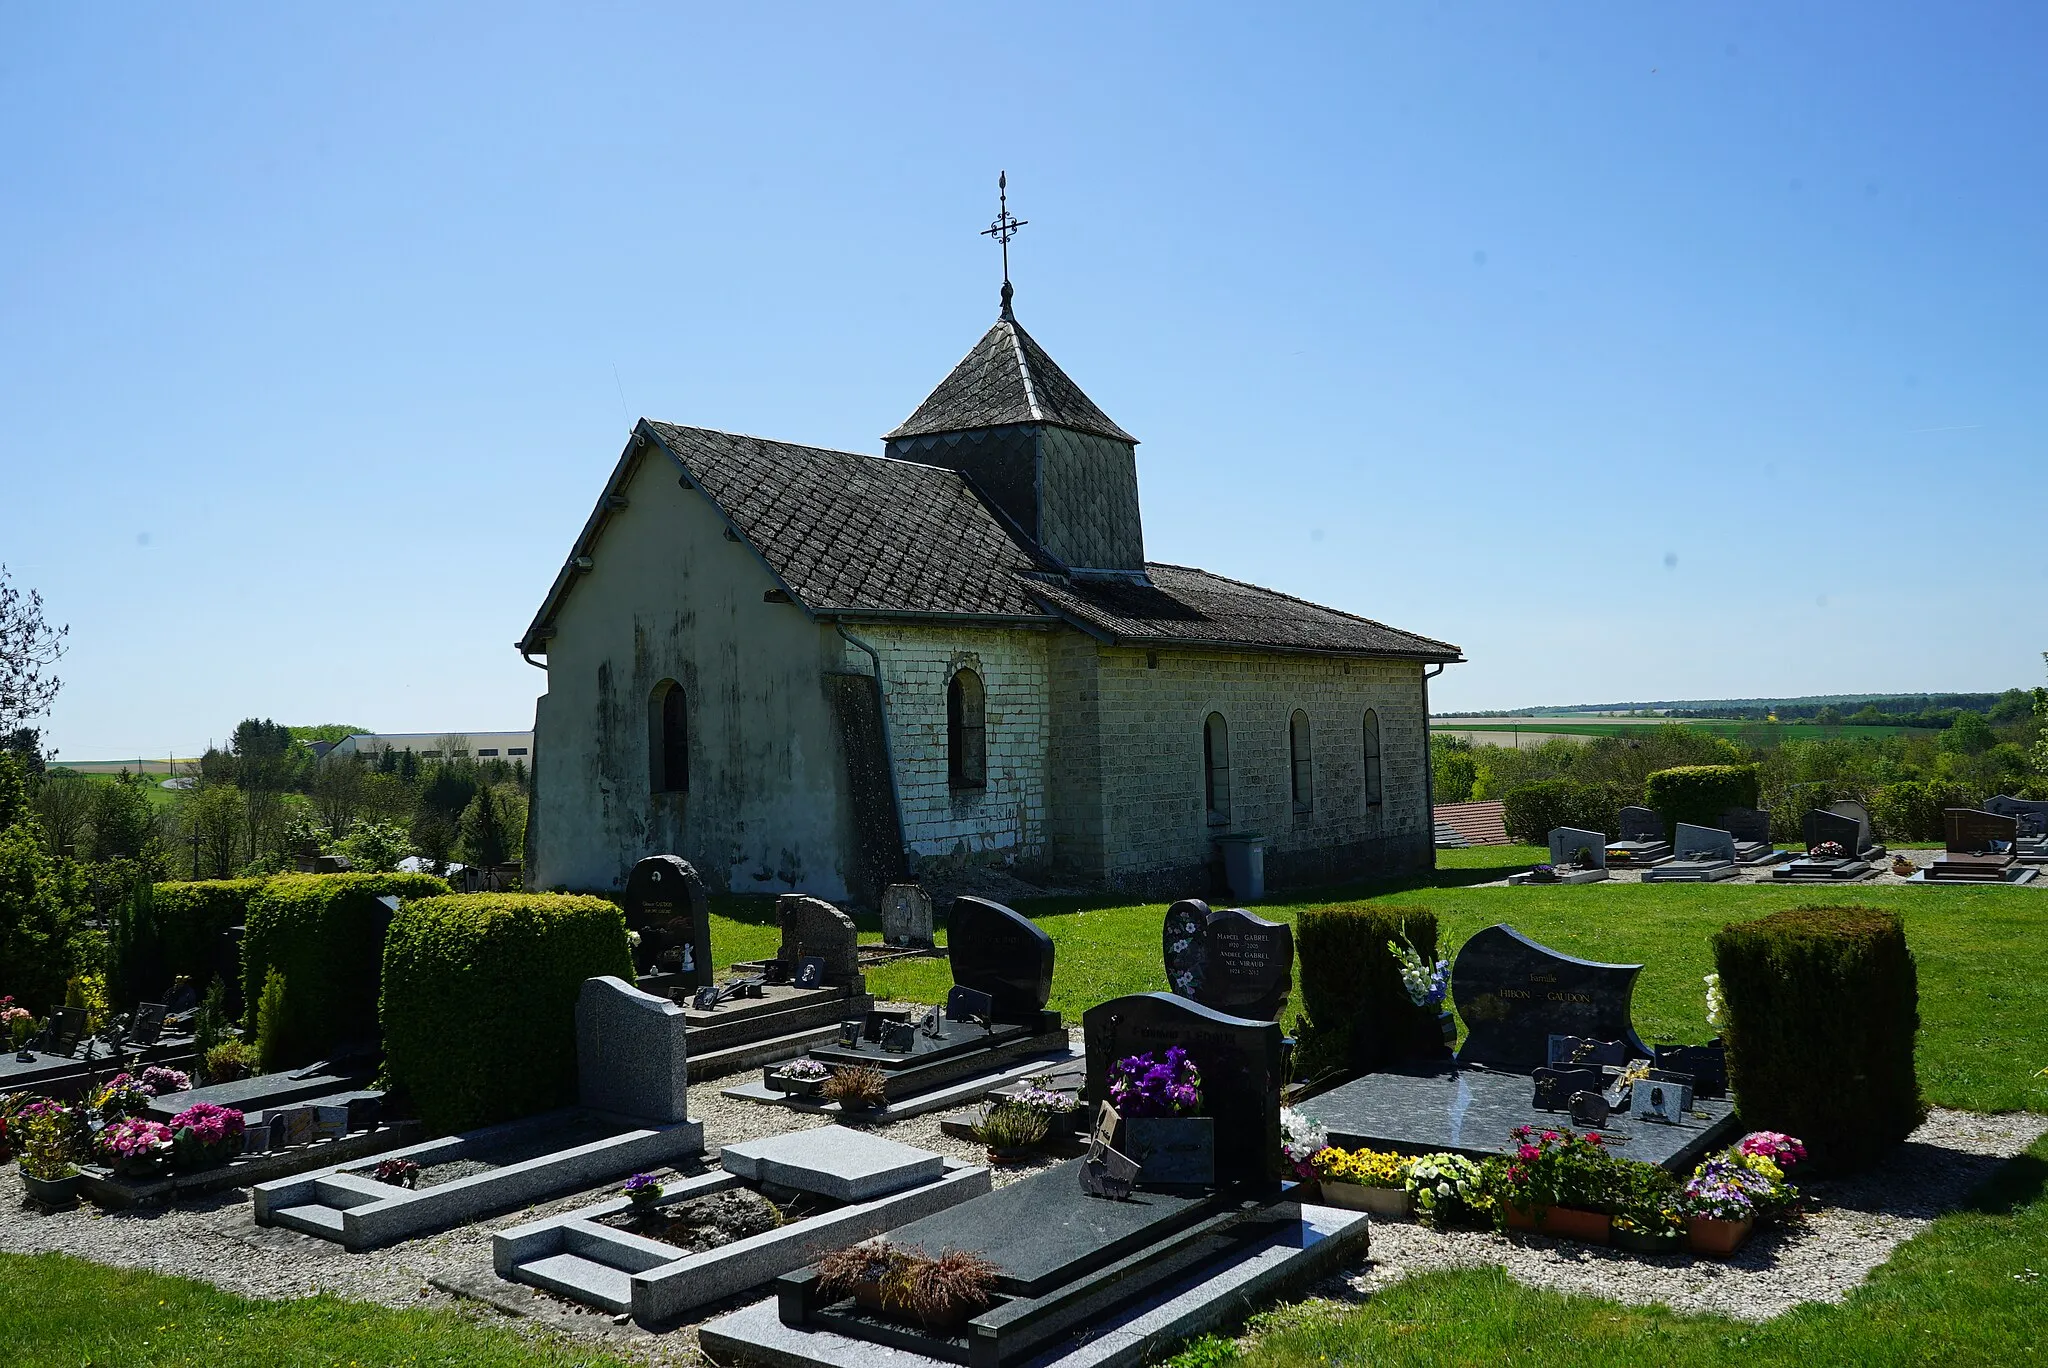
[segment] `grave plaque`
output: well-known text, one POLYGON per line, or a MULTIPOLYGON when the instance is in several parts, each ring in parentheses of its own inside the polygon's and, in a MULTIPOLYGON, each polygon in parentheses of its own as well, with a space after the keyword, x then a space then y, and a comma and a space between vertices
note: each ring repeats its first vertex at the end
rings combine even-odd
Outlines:
POLYGON ((801 989, 814 989, 824 986, 827 981, 827 965, 823 958, 815 956, 806 956, 796 962, 796 968, 792 982, 795 987, 801 989))
POLYGON ((1567 867, 1605 868, 1607 839, 1604 833, 1563 827, 1558 827, 1549 832, 1549 862, 1555 866, 1567 867), (1588 863, 1582 867, 1578 863, 1578 855, 1581 850, 1586 851, 1588 863))
POLYGON ((824 984, 848 985, 858 976, 857 935, 854 923, 843 911, 822 899, 796 894, 784 894, 777 899, 776 909, 781 931, 780 959, 794 964, 814 957, 822 962, 824 984))
POLYGON ((2014 817, 1983 811, 1964 809, 1946 809, 1944 813, 1945 845, 1949 852, 2005 855, 2011 853, 2017 840, 2017 821, 2014 817))
POLYGON ((1537 1110, 1560 1111, 1569 1110, 1574 1095, 1583 1092, 1601 1094, 1606 1086, 1605 1074, 1600 1068, 1558 1067, 1538 1067, 1533 1074, 1533 1105, 1537 1110))
POLYGON ((315 1138, 315 1129, 318 1122, 317 1108, 306 1106, 285 1108, 273 1114, 273 1143, 282 1147, 294 1146, 309 1143, 315 1138))
POLYGON ((1719 818, 1720 827, 1729 833, 1737 842, 1767 844, 1771 841, 1769 812, 1760 809, 1736 807, 1725 810, 1719 818))
POLYGON ((1621 841, 1629 841, 1655 843, 1666 840, 1666 828, 1662 818, 1655 810, 1638 806, 1627 806, 1620 809, 1618 821, 1621 841))
POLYGON ((689 987, 711 986, 713 970, 708 921, 708 900, 703 883, 690 863, 674 855, 656 855, 639 861, 630 873, 624 897, 627 927, 641 938, 634 952, 638 974, 668 973, 681 975, 689 987))
POLYGON ((1678 822, 1673 843, 1679 861, 1724 861, 1732 863, 1736 860, 1735 837, 1728 831, 1678 822))
POLYGON ((1034 1021, 1049 999, 1055 962, 1054 942, 1041 928, 1012 909, 988 899, 962 895, 954 900, 948 921, 949 951, 954 983, 989 995, 992 1017, 999 1022, 1034 1021))
POLYGON ((1634 1087, 1635 1100, 1634 1113, 1639 1120, 1675 1123, 1683 1113, 1682 1088, 1675 1084, 1646 1080, 1634 1087))
MULTIPOLYGON (((175 980, 164 1005, 168 1014, 176 1014, 192 1010, 200 1001, 196 990, 189 979, 181 977, 175 980)), ((235 972, 222 975, 225 981, 239 981, 239 936, 229 963, 235 967, 235 972)))
POLYGON ((1461 1062, 1526 1073, 1546 1063, 1550 1035, 1572 1035, 1622 1042, 1638 1058, 1652 1054, 1636 1035, 1629 1017, 1633 988, 1642 965, 1605 964, 1562 955, 1501 924, 1476 932, 1460 950, 1452 972, 1457 1008, 1468 1032, 1457 1058, 1461 1062))
POLYGON ((843 1047, 856 1048, 862 1044, 865 1031, 865 1018, 842 1020, 840 1024, 838 1042, 843 1047))
POLYGON ((1547 1062, 1554 1066, 1600 1068, 1608 1066, 1624 1067, 1630 1060, 1629 1047, 1620 1041, 1602 1041, 1577 1036, 1552 1034, 1547 1041, 1547 1062))
POLYGON ((949 991, 945 1006, 945 1019, 955 1021, 989 1021, 993 1008, 993 1000, 989 994, 962 986, 956 986, 949 991))
POLYGON ((889 1021, 882 1024, 880 1044, 884 1051, 900 1054, 908 1054, 915 1051, 918 1031, 916 1024, 908 1021, 889 1021))
POLYGON ((316 1105, 304 1109, 312 1114, 310 1133, 311 1140, 321 1142, 341 1139, 348 1134, 349 1108, 345 1105, 316 1105))
POLYGON ((1848 852, 1853 856, 1874 846, 1874 826, 1868 809, 1862 804, 1853 800, 1842 800, 1829 805, 1826 811, 1853 821, 1857 824, 1859 831, 1856 846, 1848 852))
POLYGON ((1095 1104, 1108 1101, 1108 1066, 1115 1060, 1146 1054, 1161 1056, 1173 1046, 1184 1047, 1202 1078, 1202 1115, 1214 1119, 1216 1182, 1278 1179, 1282 1031, 1276 1022, 1249 1022, 1167 993, 1146 993, 1112 999, 1088 1010, 1083 1018, 1088 1098, 1095 1104))
POLYGON ((1277 1020, 1291 990, 1294 951, 1291 925, 1266 920, 1241 909, 1211 910, 1199 899, 1187 899, 1170 908, 1162 930, 1163 953, 1170 985, 1175 993, 1230 1015, 1257 1020, 1277 1020))
POLYGON ((69 1055, 77 1048, 85 1034, 88 1021, 86 1009, 77 1007, 61 1006, 52 1009, 47 1028, 49 1037, 48 1052, 69 1055))
POLYGON ((917 884, 890 884, 882 899, 882 920, 884 941, 889 945, 928 948, 934 944, 934 909, 930 896, 917 884))
POLYGON ((1657 1068, 1673 1073, 1691 1076, 1696 1096, 1703 1098, 1720 1098, 1726 1095, 1726 1061, 1725 1048, 1717 1043, 1704 1046, 1657 1046, 1652 1057, 1657 1068))
POLYGON ((1830 841, 1841 847, 1842 858, 1855 859, 1860 848, 1862 829, 1854 818, 1842 815, 1831 810, 1814 809, 1807 812, 1802 820, 1802 831, 1805 844, 1809 854, 1830 841))
POLYGON ((162 1003, 140 1003, 128 1033, 130 1043, 146 1048, 155 1045, 161 1037, 168 1011, 167 1005, 162 1003))
POLYGON ((1583 1130, 1608 1125, 1611 1109, 1604 1094, 1591 1091, 1582 1091, 1573 1094, 1570 1100, 1570 1113, 1572 1124, 1583 1130))

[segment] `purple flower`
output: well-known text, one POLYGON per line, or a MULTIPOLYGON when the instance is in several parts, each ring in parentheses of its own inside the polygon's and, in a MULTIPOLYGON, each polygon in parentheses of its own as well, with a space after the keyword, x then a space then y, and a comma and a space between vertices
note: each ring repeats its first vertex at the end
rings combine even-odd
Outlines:
POLYGON ((1163 1059, 1150 1054, 1129 1056, 1116 1061, 1110 1068, 1109 1093, 1111 1102, 1121 1114, 1131 1117, 1162 1117, 1194 1114, 1201 1105, 1201 1081, 1199 1072, 1183 1047, 1168 1048, 1163 1059))

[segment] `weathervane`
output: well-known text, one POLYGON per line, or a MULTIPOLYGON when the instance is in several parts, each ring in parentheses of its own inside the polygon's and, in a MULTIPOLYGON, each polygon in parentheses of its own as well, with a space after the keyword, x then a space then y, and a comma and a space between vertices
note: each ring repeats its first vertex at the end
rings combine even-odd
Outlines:
POLYGON ((994 237, 1002 247, 1003 275, 1001 317, 1013 321, 1011 303, 1014 291, 1009 278, 1007 249, 1011 239, 1028 221, 1017 219, 1007 211, 1006 188, 1006 171, 999 173, 999 214, 988 229, 982 231, 981 235, 994 237))

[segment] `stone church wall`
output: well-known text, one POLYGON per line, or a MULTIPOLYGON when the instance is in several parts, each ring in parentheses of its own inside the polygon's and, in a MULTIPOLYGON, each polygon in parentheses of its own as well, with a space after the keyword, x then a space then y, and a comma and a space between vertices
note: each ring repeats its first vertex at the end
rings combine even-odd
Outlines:
MULTIPOLYGON (((1093 880, 1144 892, 1196 892, 1209 888, 1216 833, 1257 832, 1267 837, 1267 878, 1273 886, 1299 885, 1430 865, 1432 836, 1426 789, 1427 733, 1421 667, 1413 663, 1263 654, 1161 650, 1155 653, 1121 648, 1096 648, 1092 671, 1081 648, 1066 644, 1058 655, 1059 706, 1098 718, 1103 799, 1099 812, 1061 813, 1059 852, 1093 880), (1226 717, 1232 770, 1230 822, 1211 827, 1204 805, 1203 721, 1212 710, 1226 717), (1310 716, 1313 789, 1309 811, 1293 810, 1289 718, 1298 707, 1310 716), (1383 802, 1374 808, 1364 803, 1364 713, 1375 709, 1380 723, 1383 802)), ((1062 739, 1055 792, 1086 787, 1087 746, 1062 739)))
MULTIPOLYGON (((919 858, 1042 858, 1046 844, 1046 774, 1049 727, 1048 650, 1053 633, 1043 630, 853 623, 847 629, 876 650, 882 661, 888 719, 906 841, 919 858), (948 778, 947 687, 960 668, 974 669, 986 688, 986 786, 954 789, 948 778)), ((865 654, 847 646, 841 668, 867 673, 871 667, 865 654)))
POLYGON ((530 888, 619 889, 633 863, 649 853, 676 853, 693 862, 711 886, 741 892, 803 891, 834 899, 846 896, 851 835, 840 739, 821 676, 824 668, 839 668, 840 639, 792 605, 763 602, 775 581, 748 547, 725 539, 723 522, 705 498, 683 485, 673 460, 650 446, 640 457, 627 487, 628 507, 616 511, 560 612, 548 652, 548 692, 538 703, 535 746, 536 804, 530 888), (679 682, 687 695, 689 786, 687 793, 651 793, 649 708, 654 688, 665 678, 679 682))

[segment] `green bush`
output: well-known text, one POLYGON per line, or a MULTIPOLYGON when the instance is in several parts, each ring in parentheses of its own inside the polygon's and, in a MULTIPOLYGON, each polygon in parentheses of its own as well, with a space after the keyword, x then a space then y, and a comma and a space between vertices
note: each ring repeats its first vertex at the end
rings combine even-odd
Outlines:
POLYGON ((1303 1010, 1297 1021, 1296 1076, 1309 1080, 1334 1072, 1372 1069, 1415 1053, 1421 1046, 1442 1041, 1432 1013, 1417 1008, 1408 997, 1387 942, 1405 939, 1430 961, 1437 957, 1438 926, 1435 913, 1427 909, 1375 904, 1304 909, 1297 922, 1297 939, 1303 1010))
POLYGON ((1967 791, 1958 785, 1937 780, 1899 782, 1882 786, 1873 795, 1870 813, 1880 835, 1893 840, 1942 840, 1946 837, 1943 812, 1948 808, 1975 807, 1975 802, 1967 791))
POLYGON ((1838 1172, 1867 1166, 1908 1135, 1925 1116, 1915 1073, 1914 1044, 1919 1021, 1916 968, 1897 913, 1862 907, 1799 907, 1723 928, 1712 940, 1725 1008, 1730 1080, 1745 1127, 1783 1131, 1805 1141, 1817 1169, 1838 1172))
POLYGON ((1759 806, 1759 775, 1755 765, 1693 765, 1666 769, 1650 774, 1645 781, 1645 805, 1658 812, 1665 822, 1667 832, 1675 834, 1679 822, 1714 828, 1719 827, 1722 814, 1731 808, 1755 808, 1759 806))
POLYGON ((262 1070, 267 1073, 277 1072, 300 1061, 299 1024, 293 1020, 288 998, 288 979, 273 967, 267 973, 255 1010, 255 1056, 262 1070))
POLYGON ((570 1104, 577 1094, 574 1006, 585 979, 608 974, 633 982, 633 963, 622 911, 608 900, 575 895, 503 893, 436 897, 406 904, 392 924, 384 946, 383 993, 379 1009, 391 1079, 408 1090, 421 1117, 435 1134, 465 1129, 570 1104))
POLYGON ((41 1016, 64 1001, 65 988, 89 937, 80 927, 86 908, 82 883, 73 864, 51 858, 45 851, 39 826, 30 818, 0 829, 0 994, 15 996, 19 1005, 41 1016))
POLYGON ((263 885, 264 879, 250 879, 188 881, 156 883, 152 889, 152 903, 163 950, 165 973, 170 977, 188 977, 197 985, 205 985, 216 970, 216 957, 222 933, 246 920, 248 902, 263 885))
POLYGON ((425 874, 384 874, 280 875, 267 880, 249 901, 243 949, 244 1002, 256 1004, 269 971, 276 968, 291 984, 287 1012, 293 1064, 307 1062, 337 1042, 374 1039, 386 911, 378 900, 391 894, 407 900, 447 895, 446 881, 425 874))
POLYGON ((1508 791, 1503 800, 1504 823, 1509 836, 1525 844, 1546 845, 1551 829, 1564 826, 1603 832, 1611 838, 1618 833, 1617 813, 1621 805, 1606 787, 1564 779, 1551 779, 1522 784, 1508 791))

